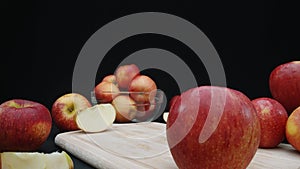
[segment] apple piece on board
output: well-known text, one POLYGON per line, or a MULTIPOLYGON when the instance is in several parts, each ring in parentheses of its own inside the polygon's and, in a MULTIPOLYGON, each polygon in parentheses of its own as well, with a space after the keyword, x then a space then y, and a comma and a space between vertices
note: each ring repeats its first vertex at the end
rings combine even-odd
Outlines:
POLYGON ((133 99, 134 100, 139 103, 152 102, 154 101, 156 93, 157 88, 156 84, 149 76, 143 75, 139 75, 134 78, 130 84, 129 88, 130 94, 130 95, 133 99))
POLYGON ((286 136, 287 140, 294 148, 300 152, 300 106, 294 110, 290 115, 288 118, 286 126, 286 136))
POLYGON ((270 91, 274 99, 280 102, 285 108, 288 113, 289 114, 300 105, 300 61, 293 61, 291 62, 285 63, 278 66, 274 69, 272 71, 269 78, 269 83, 270 91))
POLYGON ((76 119, 77 113, 86 109, 92 106, 88 99, 82 95, 77 93, 68 93, 60 97, 53 103, 51 112, 53 120, 58 128, 62 131, 68 131, 79 130, 78 125, 77 127, 76 119))
POLYGON ((0 151, 34 151, 38 149, 47 139, 50 133, 52 126, 52 120, 51 115, 48 109, 43 105, 39 103, 32 101, 21 99, 14 99, 5 102, 0 105, 0 151))
POLYGON ((74 167, 73 161, 67 153, 63 151, 64 152, 56 152, 50 153, 44 154, 46 153, 32 152, 4 152, 0 154, 1 160, 0 165, 0 169, 53 169, 73 169, 74 167))
POLYGON ((103 81, 105 82, 100 82, 95 88, 94 90, 96 99, 101 103, 109 103, 118 95, 120 91, 118 87, 115 84, 108 82, 103 81))
POLYGON ((119 88, 123 89, 128 90, 130 84, 134 77, 140 74, 140 71, 136 64, 128 64, 127 65, 123 65, 118 67, 115 72, 114 75, 116 76, 116 80, 119 88))
POLYGON ((264 148, 273 148, 280 144, 284 139, 285 137, 285 130, 286 124, 288 117, 288 115, 284 107, 277 101, 271 98, 263 97, 252 100, 252 102, 255 108, 260 121, 261 130, 261 134, 260 143, 259 147, 264 148))
POLYGON ((163 118, 166 123, 168 119, 169 112, 165 112, 163 115, 163 118))
POLYGON ((129 122, 133 119, 134 119, 137 113, 137 109, 135 101, 132 99, 131 99, 129 95, 119 95, 112 101, 112 105, 113 105, 116 111, 116 122, 124 123, 125 122, 129 122))
POLYGON ((107 129, 112 125, 115 120, 116 116, 116 112, 114 108, 111 104, 107 103, 105 104, 98 104, 92 107, 86 109, 82 111, 77 114, 76 122, 79 128, 86 132, 99 132, 103 131, 107 129))
POLYGON ((180 95, 180 99, 175 102, 168 116, 166 133, 169 147, 174 160, 180 169, 211 168, 220 168, 224 169, 241 168, 246 168, 253 158, 259 146, 260 134, 260 124, 254 107, 249 98, 242 93, 236 90, 223 87, 211 86, 202 86, 196 88, 190 89, 180 95))

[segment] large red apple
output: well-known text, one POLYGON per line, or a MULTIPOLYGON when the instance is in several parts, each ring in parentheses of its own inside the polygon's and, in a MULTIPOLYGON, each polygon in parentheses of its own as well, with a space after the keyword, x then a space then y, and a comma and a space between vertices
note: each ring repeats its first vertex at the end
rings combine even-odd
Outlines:
POLYGON ((167 139, 171 153, 177 165, 180 169, 211 168, 233 169, 234 168, 246 168, 254 156, 259 146, 260 134, 260 124, 254 107, 249 98, 240 92, 229 88, 212 86, 204 86, 191 89, 181 94, 180 98, 173 105, 169 114, 167 124, 167 139))
POLYGON ((140 103, 153 102, 153 101, 155 97, 157 88, 156 84, 149 76, 143 75, 139 75, 135 77, 130 84, 129 89, 130 93, 131 91, 130 95, 135 101, 140 103))
POLYGON ((87 100, 87 98, 80 94, 76 93, 69 93, 60 97, 53 103, 51 112, 53 120, 58 128, 62 131, 66 131, 79 130, 79 127, 77 126, 76 119, 77 113, 89 107, 91 107, 91 103, 87 100))
POLYGON ((116 117, 115 121, 121 123, 130 122, 135 118, 137 111, 137 109, 135 101, 132 99, 131 99, 129 95, 119 95, 112 101, 112 105, 113 105, 116 111, 116 117))
POLYGON ((128 90, 129 85, 134 77, 140 74, 140 71, 138 67, 134 64, 129 64, 127 65, 123 65, 118 67, 114 74, 116 76, 116 80, 119 88, 128 90))
POLYGON ((168 107, 170 111, 171 108, 178 98, 180 98, 179 95, 174 95, 176 96, 173 96, 169 102, 168 107))
POLYGON ((43 105, 39 103, 27 100, 18 99, 14 99, 5 102, 0 105, 0 152, 5 151, 35 151, 45 142, 49 135, 51 130, 52 124, 51 114, 47 108, 43 105))
POLYGON ((275 147, 283 141, 285 137, 285 130, 286 124, 288 117, 288 115, 285 109, 279 102, 275 100, 270 98, 263 97, 261 98, 257 98, 253 100, 252 101, 258 115, 260 121, 261 131, 261 135, 259 147, 264 148, 273 148, 275 147))
POLYGON ((108 103, 112 101, 119 93, 120 91, 119 89, 114 83, 102 81, 102 82, 97 85, 94 90, 96 99, 101 103, 108 103))
POLYGON ((300 152, 300 106, 294 110, 290 115, 288 118, 286 125, 286 137, 288 141, 294 148, 300 152))
POLYGON ((300 61, 292 61, 294 62, 290 62, 277 66, 271 73, 269 79, 269 83, 270 91, 273 97, 283 105, 289 114, 300 105, 300 61))

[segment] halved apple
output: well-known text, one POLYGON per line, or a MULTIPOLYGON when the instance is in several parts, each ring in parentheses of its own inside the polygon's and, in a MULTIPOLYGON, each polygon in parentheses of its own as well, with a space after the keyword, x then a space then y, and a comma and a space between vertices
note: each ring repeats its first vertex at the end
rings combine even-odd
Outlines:
POLYGON ((68 154, 66 152, 62 151, 62 152, 45 153, 33 152, 4 152, 0 154, 0 158, 1 160, 0 165, 0 169, 54 169, 52 168, 59 169, 73 169, 74 165, 72 160, 68 154))
POLYGON ((76 122, 79 128, 84 131, 87 132, 100 132, 105 130, 110 127, 113 123, 116 117, 116 111, 114 107, 109 103, 105 103, 107 104, 98 104, 92 107, 86 109, 78 113, 76 118, 76 122))

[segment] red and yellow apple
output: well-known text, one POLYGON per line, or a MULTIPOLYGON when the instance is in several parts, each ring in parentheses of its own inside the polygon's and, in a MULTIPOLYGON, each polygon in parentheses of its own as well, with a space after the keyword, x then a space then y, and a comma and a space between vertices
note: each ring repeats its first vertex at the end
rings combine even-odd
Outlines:
POLYGON ((48 109, 43 105, 39 103, 32 101, 20 99, 15 99, 4 102, 0 106, 0 152, 5 151, 35 151, 45 142, 49 135, 52 127, 52 122, 51 115, 48 109))
POLYGON ((143 75, 139 75, 135 77, 130 84, 129 89, 130 93, 131 91, 130 95, 133 99, 134 100, 139 103, 152 102, 154 102, 153 101, 155 97, 157 88, 156 84, 149 76, 143 75))
POLYGON ((119 93, 120 91, 119 89, 114 83, 102 81, 96 86, 94 90, 96 99, 101 103, 108 103, 112 101, 119 93))
POLYGON ((152 102, 153 103, 148 102, 146 103, 140 103, 136 104, 137 106, 137 111, 136 116, 135 118, 137 122, 140 122, 152 120, 153 116, 155 116, 154 112, 155 114, 156 103, 152 102))
POLYGON ((51 112, 53 120, 58 128, 62 131, 68 131, 79 130, 79 128, 77 124, 76 123, 76 119, 77 113, 83 110, 92 106, 88 99, 87 98, 80 94, 76 93, 68 93, 60 97, 53 103, 51 112))
POLYGON ((119 95, 112 101, 112 105, 113 105, 116 111, 116 117, 115 121, 121 123, 127 122, 131 122, 131 120, 135 118, 137 111, 137 109, 135 101, 128 95, 119 95))
POLYGON ((300 152, 300 106, 294 110, 290 115, 288 118, 286 125, 286 136, 287 140, 294 148, 300 152))
POLYGON ((114 84, 117 85, 116 76, 114 75, 109 75, 105 76, 102 80, 102 82, 109 82, 114 84))
POLYGON ((134 77, 140 74, 140 71, 136 64, 128 64, 127 65, 123 65, 118 67, 114 74, 116 76, 116 80, 119 88, 127 90, 128 89, 130 84, 134 77))
POLYGON ((289 114, 300 105, 300 61, 293 61, 291 62, 285 63, 278 66, 271 72, 269 79, 269 83, 270 91, 273 97, 283 105, 288 113, 289 114))
POLYGON ((196 88, 190 89, 180 95, 180 99, 174 103, 168 116, 167 127, 166 131, 168 144, 174 160, 180 169, 211 168, 220 168, 224 169, 241 168, 246 168, 254 156, 259 146, 260 134, 260 124, 254 107, 249 98, 239 91, 223 87, 209 86, 202 86, 196 88))
POLYGON ((264 148, 273 148, 280 144, 284 139, 285 137, 285 132, 286 124, 288 117, 288 115, 284 107, 277 101, 271 98, 263 97, 252 100, 252 102, 255 108, 260 121, 261 131, 261 135, 259 147, 264 148))

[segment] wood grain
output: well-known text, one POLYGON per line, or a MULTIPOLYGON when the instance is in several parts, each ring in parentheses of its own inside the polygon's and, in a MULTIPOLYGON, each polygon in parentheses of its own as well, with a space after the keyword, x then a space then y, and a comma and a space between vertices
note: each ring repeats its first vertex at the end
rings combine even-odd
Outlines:
MULTIPOLYGON (((115 124, 109 129, 100 133, 92 133, 88 134, 80 131, 62 133, 56 136, 55 141, 56 144, 79 158, 89 164, 96 168, 114 169, 119 168, 129 168, 127 169, 138 168, 177 169, 177 167, 173 159, 169 150, 165 134, 165 124, 152 122, 150 123, 115 124)), ((288 144, 280 144, 277 148, 271 149, 258 149, 257 153, 248 167, 248 169, 296 169, 300 169, 300 153, 296 151, 288 144)))

